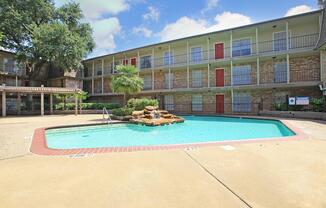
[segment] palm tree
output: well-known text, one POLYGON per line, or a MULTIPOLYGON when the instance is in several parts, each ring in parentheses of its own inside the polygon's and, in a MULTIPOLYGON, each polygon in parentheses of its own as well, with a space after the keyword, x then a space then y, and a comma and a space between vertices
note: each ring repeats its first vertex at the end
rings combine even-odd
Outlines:
POLYGON ((120 93, 124 95, 124 99, 123 100, 124 104, 126 104, 126 100, 127 96, 128 96, 135 93, 141 92, 143 88, 143 79, 139 77, 137 73, 138 69, 135 67, 131 65, 126 66, 122 65, 118 65, 120 66, 117 66, 117 74, 114 75, 112 79, 111 86, 112 90, 116 93, 120 93))

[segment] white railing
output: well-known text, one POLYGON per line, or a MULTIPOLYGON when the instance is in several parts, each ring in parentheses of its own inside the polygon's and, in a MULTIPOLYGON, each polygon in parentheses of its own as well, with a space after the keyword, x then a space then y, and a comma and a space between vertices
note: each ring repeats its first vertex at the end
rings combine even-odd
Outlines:
POLYGON ((103 121, 107 120, 108 123, 112 123, 112 120, 109 113, 108 112, 106 108, 103 108, 102 117, 103 115, 103 121), (105 116, 106 114, 108 118, 106 120, 105 116))

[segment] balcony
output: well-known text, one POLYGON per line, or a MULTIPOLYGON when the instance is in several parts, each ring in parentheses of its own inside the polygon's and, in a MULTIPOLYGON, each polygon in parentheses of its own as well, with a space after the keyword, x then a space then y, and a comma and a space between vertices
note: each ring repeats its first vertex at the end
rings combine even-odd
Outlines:
MULTIPOLYGON (((279 85, 288 83, 288 76, 289 78, 289 83, 293 84, 307 82, 305 83, 314 82, 318 82, 320 79, 320 68, 311 67, 304 69, 291 69, 288 74, 287 69, 283 70, 267 71, 262 72, 258 75, 256 70, 247 71, 245 70, 237 73, 233 72, 232 76, 228 73, 220 79, 216 80, 216 77, 211 76, 208 80, 208 76, 204 76, 201 78, 195 78, 190 77, 189 80, 185 77, 176 79, 177 78, 172 78, 169 85, 169 79, 155 80, 154 83, 154 90, 158 91, 161 90, 173 90, 184 89, 188 88, 189 83, 189 89, 194 89, 207 88, 209 80, 209 87, 212 88, 237 87, 253 86, 273 84, 279 84, 279 85)), ((152 91, 152 80, 145 84, 144 91, 152 91)))
MULTIPOLYGON (((253 56, 258 54, 262 55, 270 53, 280 53, 289 52, 297 50, 311 49, 315 46, 318 40, 319 35, 317 32, 316 34, 312 34, 300 36, 295 36, 288 39, 290 40, 283 39, 264 41, 256 43, 251 43, 247 44, 237 45, 231 48, 229 47, 224 47, 222 55, 216 55, 214 49, 208 50, 204 50, 200 52, 185 54, 187 53, 173 55, 170 59, 167 57, 156 57, 154 60, 154 68, 164 68, 184 66, 188 64, 193 65, 209 63, 213 62, 226 60, 232 58, 241 58, 253 56), (287 41, 289 45, 287 48, 287 41)), ((153 63, 150 63, 140 69, 147 68, 151 68, 153 63)))

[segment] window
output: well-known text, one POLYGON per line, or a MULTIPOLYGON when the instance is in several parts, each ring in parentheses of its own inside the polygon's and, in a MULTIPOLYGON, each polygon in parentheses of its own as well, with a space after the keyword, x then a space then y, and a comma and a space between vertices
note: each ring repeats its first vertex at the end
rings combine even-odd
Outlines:
POLYGON ((242 56, 251 55, 251 39, 249 38, 246 39, 236 40, 232 42, 232 55, 233 57, 242 56))
POLYGON ((102 62, 101 61, 97 61, 95 65, 95 76, 101 76, 102 74, 102 62))
POLYGON ((202 71, 200 70, 193 70, 192 73, 192 87, 202 87, 202 71))
POLYGON ((165 73, 165 83, 164 84, 166 89, 170 88, 169 87, 169 77, 170 79, 170 85, 172 89, 173 87, 173 73, 170 73, 170 76, 169 73, 165 73))
POLYGON ((195 48, 191 48, 191 62, 196 63, 200 63, 202 60, 202 48, 200 47, 193 47, 195 48))
POLYGON ((243 66, 234 66, 233 68, 232 75, 233 81, 233 85, 246 85, 251 84, 251 67, 250 65, 247 65, 243 66))
POLYGON ((286 83, 287 81, 287 62, 278 62, 280 63, 275 63, 274 66, 274 82, 277 83, 286 83))
POLYGON ((164 52, 163 63, 165 65, 172 65, 173 63, 173 57, 172 52, 166 51, 168 52, 164 52))
POLYGON ((140 58, 140 68, 143 69, 151 68, 152 66, 152 56, 150 55, 146 56, 144 56, 140 58))
POLYGON ((172 95, 165 95, 164 98, 164 104, 165 110, 172 111, 174 110, 174 100, 172 95))
POLYGON ((145 76, 144 77, 144 90, 148 90, 152 89, 152 76, 151 75, 147 75, 145 76))
POLYGON ((4 60, 4 64, 5 72, 14 73, 16 73, 15 68, 15 63, 14 59, 10 58, 7 59, 6 57, 4 60))
POLYGON ((203 109, 202 99, 202 95, 193 95, 192 98, 192 111, 202 111, 203 109))
POLYGON ((273 45, 274 51, 279 51, 286 50, 287 48, 286 43, 287 45, 286 36, 286 31, 280 31, 282 32, 277 32, 273 33, 273 40, 274 38, 273 45))
POLYGON ((92 64, 86 64, 84 70, 84 77, 91 77, 92 75, 92 64))
POLYGON ((117 71, 116 67, 120 65, 119 61, 115 61, 114 64, 112 62, 111 70, 111 74, 116 74, 117 72, 117 71))
POLYGON ((233 96, 233 112, 251 112, 251 94, 247 93, 234 93, 233 96))
POLYGON ((5 84, 8 86, 16 86, 16 80, 15 79, 11 79, 7 78, 5 81, 5 84))

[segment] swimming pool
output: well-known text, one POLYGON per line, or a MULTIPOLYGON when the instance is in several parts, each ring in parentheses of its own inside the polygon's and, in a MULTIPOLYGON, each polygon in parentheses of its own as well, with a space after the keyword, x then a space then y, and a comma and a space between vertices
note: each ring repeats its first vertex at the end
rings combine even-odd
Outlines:
POLYGON ((73 149, 90 148, 113 147, 154 146, 163 145, 187 144, 217 142, 222 141, 230 141, 279 138, 287 137, 296 135, 292 131, 279 121, 273 120, 254 119, 244 118, 218 117, 192 116, 185 116, 185 122, 176 124, 154 127, 131 124, 121 124, 103 125, 76 127, 68 128, 50 129, 45 132, 47 147, 54 149, 73 149))

